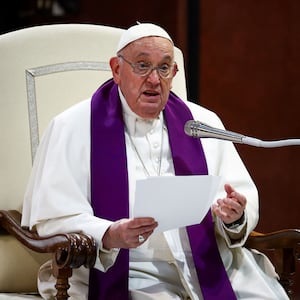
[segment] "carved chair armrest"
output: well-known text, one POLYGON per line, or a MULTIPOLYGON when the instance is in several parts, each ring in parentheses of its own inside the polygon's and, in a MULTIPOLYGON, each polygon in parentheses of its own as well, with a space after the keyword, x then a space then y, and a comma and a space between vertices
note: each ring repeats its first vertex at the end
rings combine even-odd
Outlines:
POLYGON ((67 291, 69 287, 68 279, 72 276, 72 269, 84 266, 87 268, 92 268, 95 264, 97 253, 96 243, 92 237, 79 233, 59 234, 46 237, 39 237, 37 232, 21 227, 21 215, 18 211, 12 210, 0 210, 0 231, 4 230, 18 240, 24 245, 35 252, 42 253, 52 253, 53 275, 57 278, 56 287, 57 291, 56 300, 65 300, 69 298, 67 291))
POLYGON ((296 286, 294 281, 296 269, 296 263, 300 261, 300 229, 287 229, 268 233, 262 233, 253 231, 250 235, 245 245, 248 248, 256 249, 264 253, 269 256, 274 265, 276 270, 279 275, 281 284, 291 298, 295 294, 294 286, 296 286))

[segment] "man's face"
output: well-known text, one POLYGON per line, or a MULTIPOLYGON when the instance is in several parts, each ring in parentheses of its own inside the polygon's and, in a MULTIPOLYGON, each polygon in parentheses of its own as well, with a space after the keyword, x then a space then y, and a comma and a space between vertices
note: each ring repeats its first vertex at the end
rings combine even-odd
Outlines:
POLYGON ((145 37, 133 42, 118 53, 124 58, 119 57, 115 57, 111 59, 110 63, 113 73, 114 80, 119 86, 131 110, 141 117, 144 118, 156 118, 164 107, 168 99, 169 93, 171 88, 172 80, 176 73, 176 67, 173 68, 169 77, 167 78, 160 77, 157 69, 153 70, 149 75, 142 76, 134 72, 130 63, 134 64, 139 63, 151 64, 153 67, 174 66, 174 53, 172 43, 167 39, 159 37, 145 37))

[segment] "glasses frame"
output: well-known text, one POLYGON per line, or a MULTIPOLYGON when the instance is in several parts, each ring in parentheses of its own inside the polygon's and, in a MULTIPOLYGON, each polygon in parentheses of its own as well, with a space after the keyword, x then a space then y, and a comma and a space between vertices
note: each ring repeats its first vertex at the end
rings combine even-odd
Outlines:
POLYGON ((176 62, 173 62, 173 65, 170 66, 168 75, 166 76, 162 75, 160 69, 161 71, 161 66, 157 66, 155 67, 151 64, 149 64, 149 69, 145 71, 147 72, 144 74, 140 74, 137 70, 139 63, 135 63, 131 62, 124 57, 124 56, 120 54, 119 53, 118 58, 120 58, 123 60, 132 67, 134 73, 142 77, 144 77, 149 76, 155 69, 157 72, 157 73, 161 79, 169 79, 175 76, 175 75, 178 71, 177 65, 176 62), (175 67, 175 74, 173 74, 173 71, 175 67))

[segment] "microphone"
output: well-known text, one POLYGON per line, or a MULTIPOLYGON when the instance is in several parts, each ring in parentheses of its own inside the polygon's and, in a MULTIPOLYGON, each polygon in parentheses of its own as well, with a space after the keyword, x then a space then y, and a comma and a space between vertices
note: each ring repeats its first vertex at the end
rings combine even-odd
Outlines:
POLYGON ((185 123, 184 130, 187 135, 196 138, 214 138, 232 142, 235 143, 245 144, 257 147, 273 148, 278 147, 288 146, 295 145, 300 145, 300 139, 289 139, 273 141, 264 141, 253 137, 249 137, 238 133, 221 129, 215 128, 202 122, 194 120, 190 120, 185 123))

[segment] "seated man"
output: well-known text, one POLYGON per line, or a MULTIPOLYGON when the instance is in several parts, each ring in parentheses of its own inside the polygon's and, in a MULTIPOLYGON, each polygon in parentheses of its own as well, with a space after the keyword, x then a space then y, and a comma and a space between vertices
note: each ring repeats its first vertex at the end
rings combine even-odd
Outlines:
MULTIPOLYGON (((72 299, 108 300, 123 299, 281 299, 288 299, 270 262, 261 254, 250 251, 242 247, 248 235, 256 226, 258 219, 258 198, 256 188, 232 143, 211 139, 193 139, 184 133, 185 122, 192 119, 200 120, 215 127, 224 128, 216 114, 196 104, 183 101, 170 91, 177 67, 174 57, 174 47, 172 39, 165 30, 153 24, 138 24, 128 29, 121 37, 114 57, 109 60, 113 78, 102 85, 91 98, 76 105, 54 118, 45 133, 36 156, 24 203, 22 225, 36 228, 41 236, 58 233, 81 232, 94 236, 98 247, 98 258, 94 269, 76 268, 70 281, 71 285, 69 293, 72 299), (157 222, 152 217, 136 218, 132 216, 136 180, 150 176, 203 175, 221 175, 223 182, 214 205, 201 223, 156 234, 157 222)), ((41 267, 39 275, 39 290, 44 299, 53 299, 55 292, 50 262, 41 267)))

